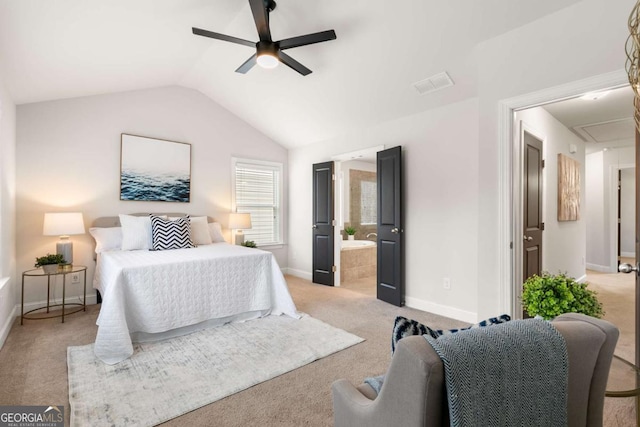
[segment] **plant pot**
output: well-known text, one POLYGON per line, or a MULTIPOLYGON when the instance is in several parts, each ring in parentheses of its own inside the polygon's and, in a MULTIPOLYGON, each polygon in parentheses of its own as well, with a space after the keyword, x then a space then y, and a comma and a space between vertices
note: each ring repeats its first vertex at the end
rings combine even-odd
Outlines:
POLYGON ((348 240, 355 240, 355 236, 353 235, 348 235, 348 240))
POLYGON ((45 274, 53 274, 57 273, 59 268, 59 264, 46 264, 48 265, 43 265, 42 268, 45 274))

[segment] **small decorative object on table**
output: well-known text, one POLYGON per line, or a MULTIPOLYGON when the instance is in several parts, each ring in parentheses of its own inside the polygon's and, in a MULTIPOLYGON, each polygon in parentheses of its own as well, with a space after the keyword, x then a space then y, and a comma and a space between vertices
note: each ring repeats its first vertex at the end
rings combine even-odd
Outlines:
POLYGON ((244 237, 243 230, 252 228, 251 217, 250 213, 239 213, 231 213, 229 219, 229 229, 236 230, 235 241, 235 245, 241 245, 244 241, 244 237))
POLYGON ((588 283, 580 283, 563 273, 552 275, 544 271, 540 276, 534 275, 526 280, 523 286, 522 305, 530 316, 540 316, 546 320, 550 320, 563 313, 580 313, 597 318, 601 318, 603 314, 602 304, 598 301, 596 292, 586 288, 588 283))
POLYGON ((249 240, 242 242, 242 246, 244 246, 250 248, 256 248, 257 246, 255 242, 256 241, 249 240))
POLYGON ((36 262, 35 267, 42 267, 42 268, 46 274, 52 274, 57 272, 60 264, 65 264, 66 262, 62 254, 55 254, 57 255, 49 254, 45 255, 47 256, 40 257, 36 257, 36 262))
POLYGON ((344 230, 348 237, 348 240, 354 240, 355 238, 356 229, 355 228, 351 226, 348 226, 344 228, 344 230))

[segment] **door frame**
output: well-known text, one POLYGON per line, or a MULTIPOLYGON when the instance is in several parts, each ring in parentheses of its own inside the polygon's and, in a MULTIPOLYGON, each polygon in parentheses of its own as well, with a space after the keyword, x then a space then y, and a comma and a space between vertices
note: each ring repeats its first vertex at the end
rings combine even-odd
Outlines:
POLYGON ((497 240, 499 244, 498 253, 498 274, 500 293, 500 312, 509 313, 516 318, 521 317, 520 302, 517 298, 515 289, 520 287, 519 280, 515 274, 519 262, 521 271, 520 253, 514 250, 517 234, 514 234, 514 225, 519 219, 515 214, 521 195, 514 179, 514 145, 518 142, 514 135, 515 122, 514 117, 516 111, 536 107, 549 103, 576 97, 585 93, 599 90, 620 88, 628 85, 628 76, 624 68, 615 71, 526 94, 498 101, 498 195, 499 199, 497 240))
POLYGON ((625 163, 627 164, 610 165, 610 211, 609 215, 610 233, 610 252, 609 269, 608 273, 614 273, 618 272, 618 260, 617 256, 618 250, 618 223, 617 219, 618 215, 618 206, 617 175, 619 170, 634 168, 637 166, 633 163, 625 163))
MULTIPOLYGON (((522 120, 518 120, 514 137, 512 167, 513 197, 513 236, 524 236, 523 220, 524 212, 524 181, 523 177, 524 165, 524 133, 526 132, 542 142, 542 149, 543 161, 547 148, 547 137, 541 132, 534 127, 522 120)), ((514 260, 513 271, 514 278, 523 278, 523 264, 524 246, 521 238, 513 238, 513 245, 514 260)), ((545 209, 546 177, 545 168, 541 168, 542 182, 541 218, 543 223, 546 222, 545 213, 545 209)), ((521 287, 515 287, 513 296, 516 302, 520 300, 522 292, 521 287)), ((520 305, 514 308, 513 313, 522 312, 520 305)), ((544 249, 544 231, 541 238, 541 245, 544 249)), ((541 261, 541 268, 544 268, 543 258, 541 261)))

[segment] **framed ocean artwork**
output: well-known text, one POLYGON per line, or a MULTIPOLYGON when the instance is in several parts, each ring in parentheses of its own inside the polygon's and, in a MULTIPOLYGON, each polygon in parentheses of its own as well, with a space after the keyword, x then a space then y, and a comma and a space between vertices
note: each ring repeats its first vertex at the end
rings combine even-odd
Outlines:
POLYGON ((134 201, 155 201, 178 202, 186 203, 190 202, 191 155, 191 144, 158 139, 126 134, 121 134, 120 199, 134 201))

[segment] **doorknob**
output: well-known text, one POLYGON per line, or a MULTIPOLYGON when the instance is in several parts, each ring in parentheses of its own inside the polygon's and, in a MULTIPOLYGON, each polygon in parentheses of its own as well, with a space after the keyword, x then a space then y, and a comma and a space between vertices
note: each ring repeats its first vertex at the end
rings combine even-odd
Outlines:
POLYGON ((399 233, 399 229, 396 227, 395 227, 391 229, 391 232, 395 234, 398 234, 399 233))
POLYGON ((312 229, 317 229, 317 225, 314 224, 312 227, 312 229))
POLYGON ((533 239, 533 237, 524 235, 523 238, 526 241, 532 241, 533 239))
POLYGON ((632 266, 631 264, 625 263, 623 263, 618 266, 618 271, 622 273, 630 273, 633 271, 638 272, 638 265, 632 266))

